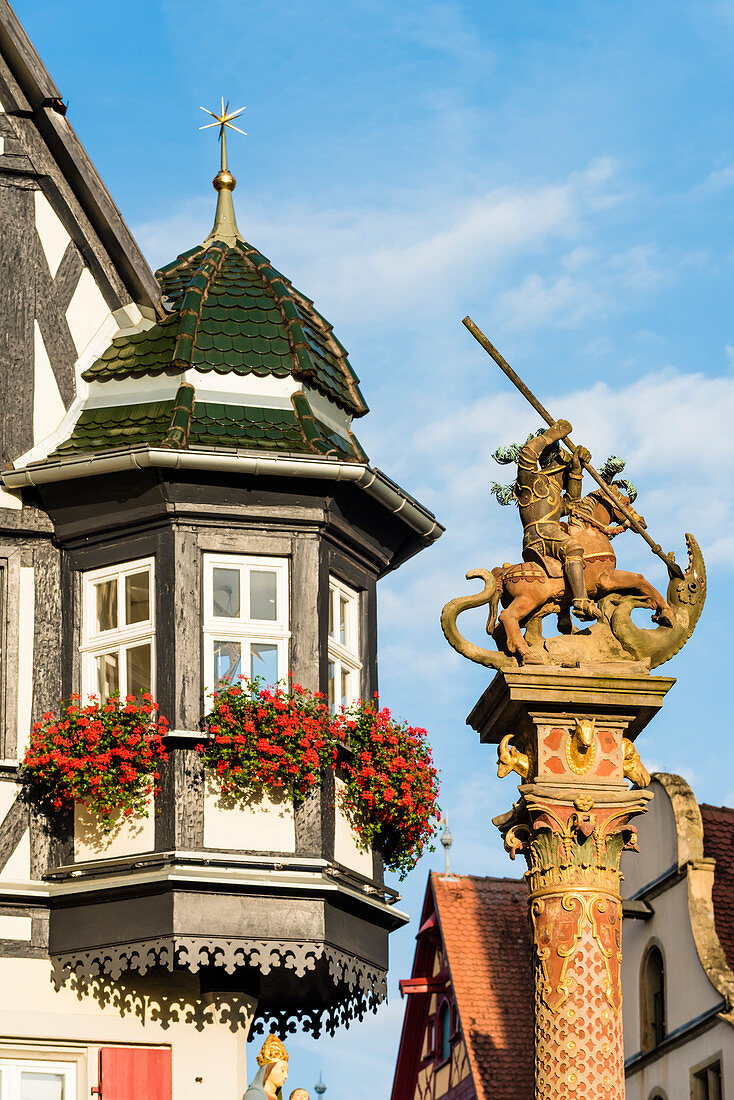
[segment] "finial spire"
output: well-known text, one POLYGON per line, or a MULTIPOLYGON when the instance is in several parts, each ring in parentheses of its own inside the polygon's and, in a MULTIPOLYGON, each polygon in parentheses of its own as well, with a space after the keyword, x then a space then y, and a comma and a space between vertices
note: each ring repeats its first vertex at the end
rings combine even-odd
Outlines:
POLYGON ((236 179, 228 169, 226 141, 226 131, 228 127, 246 136, 246 132, 234 125, 232 120, 240 116, 246 107, 230 112, 229 103, 225 104, 222 96, 221 111, 217 113, 202 107, 215 121, 200 127, 201 130, 218 126, 221 151, 220 170, 214 178, 213 185, 218 195, 214 226, 205 243, 216 239, 232 245, 236 239, 242 239, 237 226, 232 198, 232 192, 236 185, 236 179))
POLYGON ((444 816, 443 820, 444 830, 440 838, 441 843, 444 847, 445 853, 445 875, 451 875, 450 864, 450 849, 453 843, 453 838, 448 826, 447 818, 444 816))

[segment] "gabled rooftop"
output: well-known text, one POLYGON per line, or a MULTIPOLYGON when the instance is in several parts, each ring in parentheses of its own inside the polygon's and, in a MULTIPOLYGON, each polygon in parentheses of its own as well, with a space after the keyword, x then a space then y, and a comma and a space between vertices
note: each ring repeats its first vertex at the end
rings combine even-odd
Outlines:
MULTIPOLYGON (((430 873, 413 967, 413 978, 427 978, 426 989, 429 993, 435 949, 442 949, 469 1062, 474 1093, 478 1100, 529 1100, 533 1095, 533 1032, 530 935, 527 918, 527 887, 523 880, 430 873)), ((414 1100, 421 1047, 428 1016, 429 994, 417 991, 408 997, 391 1100, 414 1100)))

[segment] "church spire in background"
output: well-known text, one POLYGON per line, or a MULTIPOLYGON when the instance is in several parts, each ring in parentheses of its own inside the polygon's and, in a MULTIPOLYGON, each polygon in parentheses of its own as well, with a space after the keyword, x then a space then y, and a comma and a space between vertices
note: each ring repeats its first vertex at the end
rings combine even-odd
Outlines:
POLYGON ((236 221, 232 197, 232 193, 236 185, 236 179, 228 169, 226 139, 226 131, 228 127, 246 136, 246 132, 233 125, 233 120, 239 117, 246 108, 243 107, 235 111, 229 112, 229 101, 226 105, 222 96, 220 113, 216 113, 202 107, 215 121, 199 128, 204 130, 218 125, 221 151, 220 169, 213 181, 213 185, 218 194, 214 225, 205 243, 215 239, 233 245, 237 239, 242 240, 236 221))

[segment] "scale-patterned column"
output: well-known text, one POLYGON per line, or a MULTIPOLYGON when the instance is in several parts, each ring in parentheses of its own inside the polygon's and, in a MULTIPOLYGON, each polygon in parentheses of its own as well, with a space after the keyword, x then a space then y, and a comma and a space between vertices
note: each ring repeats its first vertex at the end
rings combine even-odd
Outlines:
POLYGON ((521 848, 528 861, 529 915, 532 928, 535 1012, 535 1063, 536 1097, 623 1100, 624 1092, 621 997, 621 900, 619 896, 619 863, 628 817, 644 808, 639 798, 624 807, 622 818, 618 803, 597 804, 590 796, 578 796, 572 805, 535 797, 527 790, 518 809, 525 821, 509 828, 505 838, 512 847, 521 831, 526 838, 521 848))
POLYGON ((581 670, 500 674, 468 719, 487 741, 499 742, 499 776, 515 771, 522 777, 519 799, 509 813, 495 819, 511 857, 521 853, 527 862, 528 904, 533 946, 535 1026, 535 1100, 623 1100, 625 1094, 622 1028, 620 858, 624 848, 636 848, 636 833, 630 821, 647 808, 649 776, 627 734, 635 735, 658 708, 671 680, 591 675, 581 670))

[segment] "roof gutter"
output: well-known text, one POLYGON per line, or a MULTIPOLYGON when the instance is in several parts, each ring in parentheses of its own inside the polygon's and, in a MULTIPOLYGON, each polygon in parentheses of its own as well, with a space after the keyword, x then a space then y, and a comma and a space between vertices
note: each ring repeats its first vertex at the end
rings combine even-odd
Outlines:
POLYGON ((445 531, 433 514, 377 469, 362 463, 350 463, 321 459, 238 451, 222 452, 188 449, 183 451, 145 446, 139 446, 121 451, 82 455, 43 462, 18 469, 4 470, 0 476, 5 487, 11 490, 138 469, 158 468, 171 469, 189 469, 251 475, 310 478, 352 482, 423 537, 433 542, 445 531))

